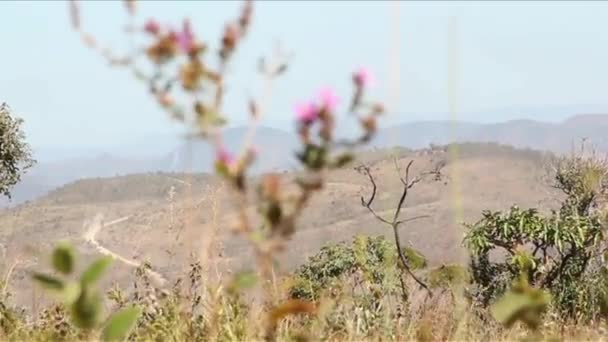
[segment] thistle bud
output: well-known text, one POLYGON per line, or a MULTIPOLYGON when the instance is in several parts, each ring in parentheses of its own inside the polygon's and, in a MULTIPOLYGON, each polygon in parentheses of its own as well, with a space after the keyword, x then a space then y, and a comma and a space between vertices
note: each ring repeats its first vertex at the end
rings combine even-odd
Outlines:
POLYGON ((164 108, 171 107, 175 103, 174 99, 166 92, 161 92, 156 95, 158 102, 162 105, 160 106, 166 107, 164 108))
POLYGON ((277 201, 279 197, 280 181, 280 177, 276 174, 269 174, 264 177, 263 184, 263 195, 272 201, 277 201))
POLYGON ((380 103, 375 103, 372 108, 372 114, 375 115, 379 115, 384 113, 385 109, 385 107, 380 103))
POLYGON ((253 1, 251 0, 246 0, 241 13, 241 14, 239 18, 239 25, 241 29, 242 32, 245 32, 250 25, 253 9, 253 1))
POLYGON ((377 122, 375 117, 371 116, 370 117, 362 118, 360 122, 363 128, 367 134, 372 134, 376 132, 377 128, 377 122))

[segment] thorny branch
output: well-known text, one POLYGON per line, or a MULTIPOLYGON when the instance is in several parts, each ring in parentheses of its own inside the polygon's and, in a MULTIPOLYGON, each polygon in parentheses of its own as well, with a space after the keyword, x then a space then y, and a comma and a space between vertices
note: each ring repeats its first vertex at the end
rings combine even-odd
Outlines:
MULTIPOLYGON (((261 211, 264 221, 259 229, 251 223, 249 212, 251 188, 247 171, 259 154, 253 143, 258 123, 271 100, 273 81, 287 70, 289 57, 276 47, 276 61, 260 59, 258 68, 265 81, 265 89, 260 101, 251 98, 249 105, 251 124, 244 137, 242 150, 239 156, 232 155, 223 143, 222 129, 227 121, 223 108, 228 64, 241 41, 249 30, 253 8, 253 0, 246 0, 237 18, 228 22, 224 28, 217 53, 219 57, 219 66, 212 68, 206 61, 209 44, 197 38, 189 18, 183 20, 181 29, 160 23, 154 19, 150 19, 138 30, 132 25, 135 8, 134 0, 124 0, 130 16, 129 41, 133 43, 133 33, 142 32, 148 41, 144 49, 138 50, 131 44, 133 54, 119 59, 107 49, 101 48, 93 36, 83 30, 77 0, 70 0, 70 13, 73 27, 81 36, 86 45, 99 53, 113 66, 130 67, 138 80, 144 81, 155 101, 175 119, 187 125, 192 121, 193 130, 187 137, 207 140, 216 153, 215 164, 216 172, 229 183, 234 197, 238 220, 235 230, 246 238, 253 248, 262 278, 269 280, 273 274, 274 253, 282 250, 295 231, 296 220, 302 213, 313 194, 323 188, 325 171, 340 168, 353 161, 355 148, 370 141, 377 131, 377 119, 384 111, 383 104, 367 101, 364 96, 371 77, 369 69, 361 67, 352 74, 354 90, 349 112, 357 118, 363 131, 361 136, 350 139, 335 139, 335 121, 338 99, 329 87, 321 89, 316 99, 311 102, 297 104, 295 111, 298 134, 303 148, 297 155, 305 170, 305 176, 296 181, 299 191, 291 203, 282 193, 279 174, 271 174, 264 176, 259 187, 255 205, 261 211), (144 56, 156 69, 150 76, 136 67, 135 58, 144 56), (178 68, 167 70, 166 66, 170 63, 178 68), (186 100, 179 101, 180 95, 185 95, 186 100)), ((266 299, 269 304, 274 301, 269 289, 265 286, 266 299)), ((268 339, 273 339, 274 325, 270 325, 268 339)))
MULTIPOLYGON (((361 195, 361 204, 370 211, 375 218, 392 228, 399 258, 401 262, 402 270, 404 270, 423 288, 428 292, 429 296, 433 295, 428 285, 414 274, 408 264, 407 259, 402 250, 399 232, 399 226, 407 222, 423 218, 428 218, 428 215, 422 215, 400 220, 400 214, 410 189, 423 180, 424 176, 434 175, 436 180, 441 179, 441 170, 445 163, 438 163, 433 170, 422 173, 410 180, 410 171, 414 161, 410 160, 405 169, 405 175, 402 175, 397 158, 394 158, 394 164, 403 188, 397 205, 391 221, 379 215, 372 207, 374 201, 377 193, 377 184, 369 166, 365 165, 361 165, 355 168, 359 172, 365 175, 372 185, 372 191, 368 201, 361 195)), ((401 284, 404 298, 407 298, 407 291, 403 282, 401 284)))

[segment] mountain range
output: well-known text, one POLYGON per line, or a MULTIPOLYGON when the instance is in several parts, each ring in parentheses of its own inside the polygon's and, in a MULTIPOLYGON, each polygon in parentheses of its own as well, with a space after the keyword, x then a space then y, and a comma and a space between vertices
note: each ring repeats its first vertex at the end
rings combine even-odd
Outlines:
MULTIPOLYGON (((19 204, 41 196, 53 189, 79 179, 88 178, 110 177, 137 173, 158 172, 211 172, 214 157, 209 146, 203 141, 180 139, 174 136, 157 136, 126 146, 117 147, 108 152, 95 155, 71 154, 65 149, 61 155, 68 157, 52 160, 39 151, 35 157, 41 161, 25 175, 21 183, 14 188, 12 200, 0 202, 3 207, 19 204)), ((531 120, 514 120, 497 123, 487 123, 439 121, 422 121, 399 124, 382 128, 370 147, 385 148, 396 146, 412 148, 423 148, 433 144, 445 144, 453 142, 492 142, 559 153, 568 152, 581 139, 589 139, 598 150, 608 152, 608 140, 605 135, 608 130, 608 114, 580 114, 557 123, 531 120)), ((264 152, 263 157, 255 163, 254 173, 297 169, 294 153, 298 146, 297 137, 292 133, 275 128, 259 127, 254 142, 257 147, 264 152)), ((234 127, 224 130, 224 143, 232 151, 238 150, 246 133, 247 127, 234 127)))

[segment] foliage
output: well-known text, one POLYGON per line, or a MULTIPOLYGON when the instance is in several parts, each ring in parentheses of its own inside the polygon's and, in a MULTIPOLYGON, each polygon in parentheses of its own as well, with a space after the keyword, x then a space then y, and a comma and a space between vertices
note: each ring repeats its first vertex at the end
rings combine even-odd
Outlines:
POLYGON ((576 213, 581 216, 594 215, 602 215, 608 192, 608 159, 604 156, 597 153, 593 148, 590 151, 583 140, 579 151, 573 151, 571 155, 565 156, 556 156, 549 164, 549 181, 551 186, 562 191, 566 195, 566 199, 562 202, 561 213, 576 213))
POLYGON ((25 140, 26 138, 21 126, 23 124, 23 120, 19 118, 14 118, 8 105, 3 102, 0 106, 0 161, 1 165, 0 170, 0 194, 11 198, 11 189, 20 181, 22 176, 35 162, 32 158, 32 153, 30 147, 25 140))
POLYGON ((418 251, 410 247, 404 247, 403 249, 403 253, 408 261, 409 265, 412 270, 419 270, 423 269, 427 267, 427 261, 425 257, 418 251))
MULTIPOLYGON (((60 245, 52 255, 53 269, 62 276, 35 273, 34 278, 60 299, 63 305, 54 307, 36 328, 18 323, 22 318, 4 306, 0 307, 3 318, 8 317, 1 325, 5 335, 19 339, 90 339, 119 340, 128 337, 133 340, 249 340, 306 337, 299 331, 319 332, 316 339, 360 339, 399 340, 405 338, 402 329, 421 332, 417 337, 431 340, 468 339, 472 336, 456 333, 454 314, 446 315, 447 333, 437 334, 428 329, 411 329, 414 316, 404 310, 405 302, 393 300, 401 288, 404 300, 408 298, 402 272, 407 271, 412 279, 431 293, 426 284, 412 272, 426 268, 426 259, 413 249, 401 247, 398 227, 415 218, 401 219, 400 214, 409 190, 427 174, 440 179, 442 162, 433 170, 409 179, 410 161, 403 178, 395 161, 404 188, 391 221, 377 214, 372 207, 377 188, 369 168, 364 169, 373 186, 373 193, 367 201, 362 197, 361 202, 377 219, 393 228, 394 246, 383 239, 359 236, 350 244, 343 243, 325 247, 295 272, 288 298, 276 297, 271 290, 276 256, 295 234, 298 220, 313 194, 323 188, 325 171, 343 167, 354 160, 353 151, 371 140, 377 129, 377 117, 385 110, 381 104, 367 102, 365 95, 371 75, 364 67, 352 74, 353 95, 344 111, 358 119, 362 133, 354 138, 340 139, 335 135, 339 101, 331 89, 321 89, 314 100, 296 105, 295 122, 302 147, 295 153, 304 171, 295 181, 296 194, 287 195, 286 187, 277 174, 265 175, 255 187, 247 176, 250 166, 264 153, 252 145, 256 127, 266 103, 250 100, 251 131, 244 137, 242 152, 234 154, 224 146, 221 132, 228 119, 223 106, 228 66, 251 26, 253 1, 246 1, 236 20, 228 22, 223 31, 217 53, 219 64, 215 68, 209 58, 210 44, 199 39, 190 21, 185 19, 180 30, 151 19, 139 27, 129 26, 130 42, 140 32, 145 40, 143 48, 124 58, 115 57, 82 28, 77 1, 71 1, 73 26, 89 46, 99 50, 113 65, 129 67, 138 79, 143 81, 155 101, 175 119, 191 127, 191 136, 209 141, 214 148, 216 173, 231 186, 239 223, 233 228, 251 244, 257 263, 257 272, 238 272, 228 284, 202 285, 201 264, 191 263, 187 291, 183 291, 181 278, 169 289, 154 288, 147 277, 148 263, 138 268, 132 292, 126 295, 118 287, 107 293, 119 310, 106 320, 102 319, 103 296, 95 286, 110 264, 110 259, 102 258, 92 263, 76 281, 69 279, 75 268, 76 256, 69 245, 60 245), (257 284, 263 287, 265 298, 261 305, 247 305, 241 293, 257 284), (142 58, 154 69, 151 73, 144 72, 137 64, 142 58), (252 200, 261 220, 251 220, 249 208, 252 200), (322 308, 329 298, 336 306, 322 308)), ((499 322, 510 324, 519 320, 536 329, 549 301, 546 289, 553 294, 553 303, 562 314, 572 315, 586 302, 600 303, 606 297, 604 268, 597 261, 597 252, 603 239, 601 210, 605 169, 597 159, 567 159, 558 164, 555 180, 567 197, 560 211, 543 217, 535 209, 524 210, 514 207, 507 213, 484 211, 482 220, 470 226, 465 242, 472 254, 471 273, 457 265, 446 265, 425 274, 431 287, 448 287, 466 282, 471 274, 474 298, 486 306, 493 302, 492 313, 499 322), (490 255, 498 250, 505 252, 496 262, 490 255)), ((260 71, 269 84, 287 70, 286 57, 279 51, 277 64, 261 59, 260 71)), ((6 195, 26 167, 8 167, 11 176, 0 190, 6 195)), ((135 22, 135 1, 126 0, 131 24, 135 22)), ((21 158, 3 158, 14 165, 30 157, 20 146, 21 158)), ((474 319, 462 318, 465 323, 478 323, 474 319)), ((434 311, 441 311, 441 306, 435 302, 434 311)))
POLYGON ((453 264, 449 265, 443 265, 436 268, 430 270, 426 276, 428 280, 428 283, 431 288, 449 288, 453 286, 457 286, 467 284, 469 280, 469 276, 467 268, 461 265, 453 264))
POLYGON ((554 186, 563 191, 566 196, 559 211, 553 211, 547 215, 542 215, 535 209, 521 209, 514 205, 506 213, 485 211, 477 223, 470 225, 464 241, 472 255, 471 268, 473 283, 470 293, 478 304, 486 306, 506 292, 510 283, 522 275, 531 286, 549 291, 555 311, 563 318, 592 319, 598 317, 602 310, 601 305, 608 282, 600 251, 605 248, 603 199, 605 195, 606 162, 594 157, 576 155, 554 159, 554 186))
POLYGON ((516 280, 507 293, 504 294, 491 308, 491 312, 497 321, 509 327, 513 325, 516 321, 521 321, 527 325, 530 329, 538 329, 541 323, 542 314, 546 311, 550 301, 550 297, 548 293, 542 290, 530 286, 526 277, 521 277, 516 280))
MULTIPOLYGON (((397 254, 394 246, 382 236, 372 237, 359 235, 355 237, 352 243, 348 244, 344 242, 332 245, 325 246, 294 272, 294 284, 290 290, 290 295, 295 298, 303 298, 317 300, 324 295, 337 295, 336 291, 340 288, 341 282, 357 274, 361 276, 359 280, 371 285, 384 285, 389 292, 398 288, 399 284, 397 279, 392 270, 397 264, 397 254)), ((423 269, 426 265, 426 260, 421 253, 411 248, 407 248, 408 262, 413 269, 423 269)))
MULTIPOLYGON (((275 303, 269 282, 273 277, 273 264, 289 239, 295 234, 297 221, 313 194, 323 188, 325 171, 342 167, 354 160, 353 151, 370 141, 377 131, 377 118, 385 110, 380 103, 368 102, 365 95, 372 76, 367 68, 360 68, 351 75, 353 89, 352 96, 344 111, 359 121, 361 133, 354 137, 340 138, 336 136, 336 121, 339 111, 339 100, 331 88, 321 88, 313 100, 296 104, 295 121, 302 148, 295 153, 305 173, 296 179, 297 193, 287 197, 279 176, 275 174, 266 175, 257 186, 252 186, 247 176, 250 167, 263 152, 252 145, 257 125, 267 104, 251 98, 248 109, 251 119, 251 128, 244 137, 243 148, 238 155, 227 149, 222 139, 222 129, 227 122, 224 106, 227 73, 233 57, 250 30, 253 14, 253 1, 245 1, 236 19, 228 22, 224 27, 215 56, 219 61, 215 67, 210 55, 210 42, 201 40, 189 18, 182 21, 181 29, 162 24, 155 19, 149 19, 140 27, 133 26, 137 12, 133 1, 125 2, 130 21, 129 41, 134 44, 139 36, 145 39, 142 48, 124 58, 118 58, 106 49, 101 49, 97 40, 83 30, 78 1, 70 1, 72 25, 90 47, 97 49, 113 65, 130 68, 138 79, 144 82, 152 97, 170 116, 191 128, 191 136, 210 142, 216 156, 214 165, 217 174, 230 185, 239 221, 233 230, 246 238, 254 252, 256 262, 267 303, 275 303), (262 224, 254 225, 248 209, 251 204, 255 207, 262 224), (139 63, 146 63, 154 69, 151 73, 143 71, 139 63)), ((263 58, 258 62, 260 72, 269 85, 287 70, 287 56, 278 48, 275 57, 271 62, 263 58)), ((268 329, 275 329, 271 323, 268 329)))
MULTIPOLYGON (((485 305, 505 291, 507 285, 521 273, 523 261, 530 263, 525 275, 532 285, 548 289, 559 298, 563 295, 565 289, 583 285, 582 279, 589 276, 587 269, 594 256, 594 252, 603 238, 603 229, 600 221, 597 217, 579 216, 575 214, 553 213, 547 217, 541 215, 534 209, 522 210, 515 206, 505 213, 485 211, 480 221, 470 227, 464 242, 472 254, 473 291, 477 301, 485 305), (502 257, 498 255, 499 261, 491 262, 490 252, 502 251, 502 257)), ((557 301, 559 311, 564 314, 574 314, 569 306, 581 299, 574 294, 568 301, 557 301)))
MULTIPOLYGON (((71 320, 74 325, 83 331, 85 336, 100 332, 102 341, 110 341, 123 340, 127 335, 141 314, 140 309, 134 306, 123 308, 109 317, 105 323, 102 320, 103 311, 102 294, 96 289, 96 284, 111 264, 112 259, 108 257, 102 257, 91 264, 83 272, 77 281, 72 281, 68 279, 40 273, 33 274, 33 278, 40 284, 55 295, 69 311, 71 320)), ((66 277, 71 275, 77 258, 71 246, 64 243, 55 248, 52 254, 52 265, 54 270, 66 277)))

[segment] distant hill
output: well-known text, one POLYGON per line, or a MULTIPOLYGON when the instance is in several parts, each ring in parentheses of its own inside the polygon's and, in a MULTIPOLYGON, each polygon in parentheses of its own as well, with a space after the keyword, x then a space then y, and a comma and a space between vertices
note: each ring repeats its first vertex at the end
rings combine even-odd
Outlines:
POLYGON ((589 114, 587 115, 577 115, 559 123, 553 123, 530 120, 512 120, 501 123, 485 124, 466 122, 433 121, 408 123, 392 126, 383 130, 373 144, 379 147, 396 146, 406 146, 410 148, 422 148, 432 143, 437 144, 446 144, 452 142, 495 142, 520 147, 559 152, 567 152, 583 138, 587 138, 600 150, 608 152, 608 140, 606 134, 608 130, 608 114, 589 114))
MULTIPOLYGON (((385 148, 397 146, 411 148, 423 148, 433 144, 447 144, 453 142, 494 142, 518 147, 557 152, 567 152, 583 138, 587 138, 601 151, 608 152, 608 114, 581 114, 558 123, 545 122, 530 120, 515 120, 498 123, 486 124, 469 122, 425 121, 400 124, 382 129, 371 145, 377 148, 385 148)), ((42 196, 52 189, 79 179, 153 172, 211 172, 214 156, 208 144, 203 141, 189 141, 174 139, 164 136, 157 139, 150 138, 150 143, 140 142, 135 146, 125 146, 123 150, 130 151, 131 155, 106 153, 101 155, 75 158, 51 162, 41 162, 28 173, 14 191, 13 205, 42 196), (162 149, 158 148, 159 142, 166 142, 175 146, 162 149)), ((263 158, 257 161, 252 171, 256 173, 271 171, 292 170, 298 168, 293 155, 298 145, 295 134, 274 128, 260 127, 257 131, 255 143, 264 153, 263 158)), ((238 150, 247 131, 246 127, 227 128, 224 137, 226 146, 233 151, 238 150)), ((9 202, 0 200, 0 206, 7 206, 9 202)))
MULTIPOLYGON (((154 172, 212 172, 214 156, 208 144, 203 141, 188 141, 163 137, 159 139, 174 144, 173 148, 166 148, 155 154, 150 148, 159 144, 152 141, 146 150, 146 144, 138 143, 141 153, 131 152, 132 156, 105 153, 97 156, 75 157, 58 161, 43 161, 34 166, 24 177, 21 183, 14 188, 12 201, 0 198, 0 206, 16 205, 37 198, 62 185, 81 179, 107 177, 154 172), (139 154, 146 157, 137 157, 139 154)), ((281 130, 265 127, 261 127, 257 130, 254 142, 259 149, 266 151, 266 157, 256 162, 252 172, 261 172, 271 170, 285 170, 295 168, 296 164, 293 153, 297 145, 295 136, 281 130)), ((232 151, 237 151, 246 133, 246 127, 228 128, 224 134, 225 146, 232 151)), ((135 152, 134 146, 124 147, 135 152)))

